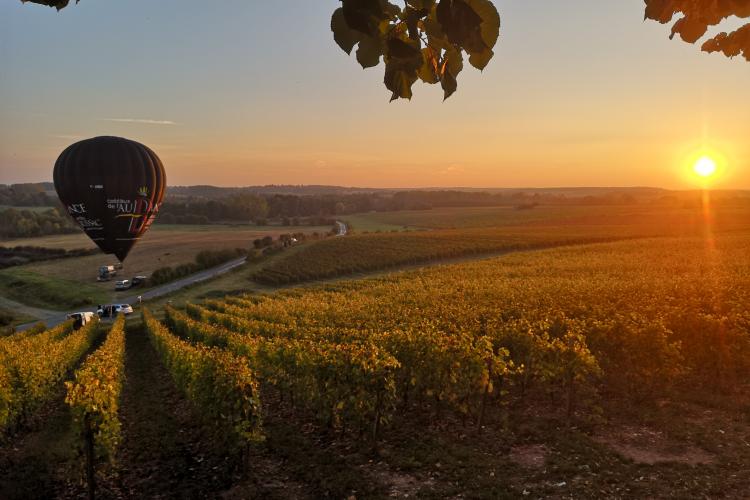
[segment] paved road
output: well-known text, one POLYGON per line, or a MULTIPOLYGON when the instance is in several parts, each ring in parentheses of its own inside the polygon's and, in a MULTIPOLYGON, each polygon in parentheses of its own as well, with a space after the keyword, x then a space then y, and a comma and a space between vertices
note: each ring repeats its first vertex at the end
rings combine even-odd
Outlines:
MULTIPOLYGON (((175 291, 185 287, 217 276, 225 273, 245 263, 247 257, 242 257, 213 268, 194 274, 185 278, 156 287, 140 294, 143 300, 146 301, 175 291)), ((44 322, 50 328, 65 321, 67 313, 39 309, 35 309, 35 316, 41 318, 33 322, 17 326, 15 331, 22 331, 40 322, 44 322)), ((118 304, 128 304, 135 305, 138 301, 138 294, 134 294, 123 298, 117 301, 118 304)), ((344 222, 336 221, 337 229, 336 237, 346 236, 348 229, 344 222)), ((84 308, 78 309, 74 312, 97 312, 94 307, 84 308)))
MULTIPOLYGON (((141 295, 144 301, 164 295, 193 284, 218 276, 244 264, 246 261, 246 257, 242 257, 228 262, 219 266, 196 273, 185 278, 162 285, 143 292, 141 295)), ((57 313, 49 311, 50 315, 31 323, 20 325, 16 327, 16 331, 22 331, 39 322, 44 322, 50 328, 66 320, 66 313, 57 313)), ((136 304, 138 301, 138 294, 134 294, 123 298, 117 301, 118 304, 136 304)), ((96 312, 94 307, 76 309, 75 312, 86 311, 96 312)))

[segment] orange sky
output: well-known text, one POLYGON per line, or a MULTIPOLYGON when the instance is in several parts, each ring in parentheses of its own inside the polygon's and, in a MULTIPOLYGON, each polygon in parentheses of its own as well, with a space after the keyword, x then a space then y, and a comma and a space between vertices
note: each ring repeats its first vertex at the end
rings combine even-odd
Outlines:
POLYGON ((170 184, 252 185, 257 184, 328 184, 382 187, 647 185, 678 188, 694 186, 687 161, 703 148, 720 153, 724 168, 716 187, 750 188, 750 63, 701 53, 697 47, 668 39, 668 27, 643 21, 642 2, 558 1, 520 2, 496 1, 504 23, 494 59, 482 74, 467 66, 459 81, 459 91, 443 104, 440 89, 417 83, 413 100, 388 103, 389 94, 382 85, 382 67, 364 71, 335 46, 327 26, 330 15, 339 3, 335 0, 290 0, 282 4, 229 0, 224 8, 207 11, 203 2, 167 0, 157 3, 139 0, 126 3, 84 2, 61 11, 6 1, 0 7, 0 57, 6 72, 0 78, 0 182, 50 180, 55 157, 72 141, 96 135, 121 135, 147 143, 164 159, 170 184))

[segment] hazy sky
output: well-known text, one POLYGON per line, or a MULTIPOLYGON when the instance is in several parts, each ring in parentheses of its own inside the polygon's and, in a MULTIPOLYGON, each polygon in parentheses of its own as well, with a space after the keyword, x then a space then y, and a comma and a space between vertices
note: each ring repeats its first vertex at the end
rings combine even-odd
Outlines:
POLYGON ((383 66, 363 70, 334 44, 328 23, 338 0, 225 0, 218 2, 187 0, 84 0, 61 11, 13 0, 0 2, 0 183, 49 180, 56 156, 71 142, 96 135, 120 135, 151 145, 165 163, 170 184, 256 185, 273 183, 350 185, 379 187, 432 186, 577 186, 582 185, 687 187, 687 157, 705 145, 725 157, 727 169, 721 186, 750 189, 750 62, 701 53, 698 47, 668 39, 669 27, 643 21, 642 0, 495 0, 503 21, 495 57, 482 74, 467 65, 459 80, 459 91, 444 103, 439 87, 416 83, 413 100, 388 103, 389 94, 382 84, 383 66))

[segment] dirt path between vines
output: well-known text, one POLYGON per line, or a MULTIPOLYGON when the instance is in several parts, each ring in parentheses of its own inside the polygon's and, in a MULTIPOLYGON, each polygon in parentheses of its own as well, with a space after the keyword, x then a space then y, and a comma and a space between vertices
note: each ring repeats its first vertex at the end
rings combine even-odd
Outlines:
POLYGON ((100 486, 99 494, 108 497, 143 498, 191 498, 208 496, 209 492, 225 489, 232 481, 232 464, 230 459, 214 452, 213 440, 185 400, 178 391, 139 323, 127 324, 126 337, 125 382, 121 403, 122 441, 117 478, 100 486))
POLYGON ((288 488, 299 489, 293 482, 266 462, 262 452, 252 453, 250 468, 246 475, 261 481, 244 481, 238 455, 229 454, 219 445, 220 440, 212 428, 204 423, 189 401, 181 394, 149 341, 141 322, 127 324, 125 372, 126 379, 121 402, 122 441, 118 471, 99 486, 98 493, 104 497, 136 498, 216 498, 221 496, 237 498, 238 491, 227 491, 233 484, 244 483, 246 487, 239 496, 246 498, 281 498, 300 497, 281 493, 288 488))
POLYGON ((61 384, 52 400, 36 413, 30 429, 24 430, 0 443, 0 499, 56 498, 64 495, 66 489, 65 480, 71 480, 74 472, 60 474, 61 470, 68 470, 76 459, 75 455, 78 444, 73 426, 73 419, 68 405, 64 403, 65 389, 61 384))

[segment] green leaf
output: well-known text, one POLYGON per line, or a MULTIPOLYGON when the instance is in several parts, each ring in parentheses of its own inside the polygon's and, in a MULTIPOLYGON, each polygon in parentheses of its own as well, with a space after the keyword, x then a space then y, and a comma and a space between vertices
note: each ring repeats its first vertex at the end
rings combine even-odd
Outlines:
POLYGON ((380 35, 379 27, 382 21, 392 19, 400 13, 400 9, 386 0, 342 0, 342 11, 347 24, 352 29, 358 31, 372 37, 380 35))
POLYGON ((363 36, 359 44, 356 55, 357 60, 363 68, 373 67, 378 65, 380 61, 380 57, 382 54, 382 47, 379 39, 377 38, 367 36, 363 36))
POLYGON ((463 68, 463 56, 460 50, 456 49, 455 47, 451 47, 451 48, 445 51, 444 58, 445 65, 447 70, 456 78, 463 68))
POLYGON ((331 30, 333 33, 335 42, 348 54, 350 54, 353 48, 360 40, 363 35, 359 32, 351 29, 345 20, 342 8, 337 8, 331 19, 331 30))
POLYGON ((453 47, 445 51, 443 68, 441 70, 441 85, 444 91, 444 100, 451 96, 457 89, 457 77, 463 68, 463 57, 461 51, 453 47))
POLYGON ((424 83, 435 84, 440 80, 435 68, 436 60, 437 62, 436 56, 431 49, 426 47, 422 49, 423 61, 422 65, 418 71, 418 76, 424 83))
POLYGON ((392 38, 387 41, 386 49, 384 84, 392 93, 391 101, 398 98, 405 98, 410 99, 412 95, 411 87, 418 78, 418 72, 424 61, 419 43, 409 39, 392 38))
POLYGON ((480 71, 484 69, 491 59, 495 53, 490 49, 485 47, 484 51, 480 52, 470 53, 469 61, 472 66, 480 70, 480 71))
POLYGON ((481 28, 482 18, 474 11, 472 7, 463 0, 441 0, 438 4, 436 10, 437 19, 450 42, 462 48, 468 52, 482 52, 486 46, 481 34, 481 28))
POLYGON ((419 29, 418 25, 420 20, 428 15, 429 11, 428 9, 417 9, 407 6, 403 13, 403 17, 408 29, 409 36, 412 40, 419 41, 419 29))
POLYGON ((465 0, 467 3, 481 19, 480 30, 481 37, 488 48, 492 49, 495 45, 499 36, 499 32, 501 24, 501 20, 498 12, 493 3, 489 0, 465 0))

